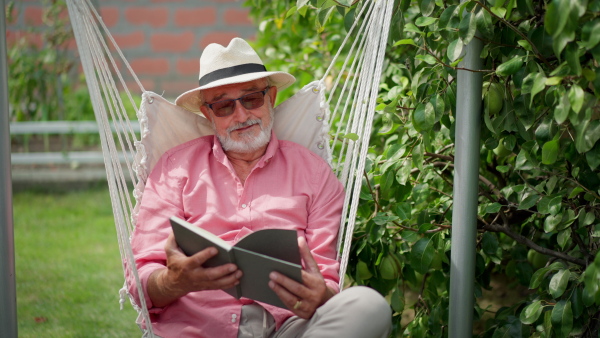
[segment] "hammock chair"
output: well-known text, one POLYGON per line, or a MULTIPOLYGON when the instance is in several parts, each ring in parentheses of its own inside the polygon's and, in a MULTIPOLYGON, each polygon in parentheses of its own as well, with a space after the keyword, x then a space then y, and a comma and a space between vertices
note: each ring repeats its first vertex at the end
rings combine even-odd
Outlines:
MULTIPOLYGON (((210 124, 205 118, 177 106, 155 93, 145 90, 110 34, 90 0, 67 0, 68 9, 100 133, 101 143, 122 261, 125 276, 134 276, 139 294, 143 294, 130 243, 146 180, 161 155, 170 148, 201 136, 213 134, 210 124), (118 62, 125 66, 139 87, 142 98, 140 106, 136 111, 141 130, 139 138, 134 132, 119 93, 124 91, 134 108, 136 105, 113 56, 113 52, 118 55, 118 62)), ((278 138, 299 143, 325 159, 330 165, 345 188, 346 193, 338 240, 338 259, 340 263, 340 287, 344 286, 344 279, 355 221, 375 107, 394 0, 366 0, 360 4, 356 20, 323 77, 308 84, 293 96, 275 108, 274 130, 278 138), (332 70, 342 52, 346 55, 340 69, 332 70), (329 76, 334 77, 331 88, 326 88, 324 80, 329 76)), ((137 322, 143 329, 143 337, 153 337, 152 325, 142 325, 151 322, 143 296, 138 305, 128 293, 126 286, 120 290, 121 308, 128 297, 139 314, 137 322)))

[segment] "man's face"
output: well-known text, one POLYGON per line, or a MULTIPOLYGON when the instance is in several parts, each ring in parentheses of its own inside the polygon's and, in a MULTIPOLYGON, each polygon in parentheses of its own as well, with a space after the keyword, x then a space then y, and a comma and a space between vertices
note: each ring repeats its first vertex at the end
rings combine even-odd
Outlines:
MULTIPOLYGON (((219 139, 224 150, 245 153, 255 151, 265 146, 269 142, 272 124, 272 108, 275 101, 277 91, 275 87, 271 87, 266 92, 264 99, 264 104, 260 107, 253 109, 248 109, 243 106, 239 100, 235 101, 235 105, 231 114, 227 116, 220 117, 215 114, 214 110, 205 105, 201 107, 202 114, 212 122, 215 133, 219 139)), ((267 83, 266 79, 259 79, 259 80, 207 89, 202 92, 205 102, 209 104, 213 104, 225 100, 232 100, 237 99, 245 95, 262 91, 267 87, 267 83)))

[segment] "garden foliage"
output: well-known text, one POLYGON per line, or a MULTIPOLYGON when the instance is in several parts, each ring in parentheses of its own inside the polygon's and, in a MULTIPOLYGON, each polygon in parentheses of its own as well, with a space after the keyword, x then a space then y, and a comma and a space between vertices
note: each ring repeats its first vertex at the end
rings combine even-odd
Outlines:
MULTIPOLYGON (((512 305, 490 310, 474 304, 475 319, 483 327, 474 333, 483 337, 563 337, 571 335, 597 337, 600 326, 600 259, 597 255, 600 232, 600 141, 600 67, 600 0, 483 0, 477 1, 439 0, 396 0, 368 163, 362 190, 357 229, 354 236, 349 274, 354 283, 371 286, 387 296, 394 311, 394 334, 414 337, 447 336, 449 296, 449 267, 453 197, 454 140, 458 70, 477 71, 483 75, 475 294, 478 301, 486 289, 493 294, 492 281, 500 277, 510 283, 509 287, 529 290, 521 297, 509 300, 512 305), (464 69, 461 64, 464 47, 475 38, 483 42, 483 70, 464 69)), ((262 52, 270 68, 288 71, 298 76, 298 87, 321 77, 364 0, 276 0, 246 0, 260 28, 255 45, 262 52)))

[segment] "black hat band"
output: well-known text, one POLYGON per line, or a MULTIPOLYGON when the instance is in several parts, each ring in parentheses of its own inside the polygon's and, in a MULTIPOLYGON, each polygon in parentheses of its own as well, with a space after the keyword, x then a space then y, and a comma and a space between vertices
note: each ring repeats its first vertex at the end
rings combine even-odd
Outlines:
POLYGON ((219 69, 204 75, 199 80, 199 85, 203 86, 215 81, 222 79, 245 74, 249 73, 264 72, 266 71, 266 67, 261 64, 248 63, 250 64, 243 64, 225 68, 219 69))

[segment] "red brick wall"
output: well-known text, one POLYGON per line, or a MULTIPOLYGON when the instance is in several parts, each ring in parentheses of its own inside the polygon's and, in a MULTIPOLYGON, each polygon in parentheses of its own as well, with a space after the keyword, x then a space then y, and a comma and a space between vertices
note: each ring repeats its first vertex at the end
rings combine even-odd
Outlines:
MULTIPOLYGON (((255 36, 256 28, 248 17, 248 9, 243 7, 243 0, 152 0, 148 1, 138 0, 98 0, 102 19, 146 90, 154 91, 170 99, 174 99, 177 95, 198 85, 199 58, 204 47, 213 42, 227 44, 231 38, 238 36, 250 40, 255 36)), ((17 38, 26 34, 27 27, 43 27, 42 14, 42 2, 38 0, 16 0, 13 16, 17 19, 7 25, 7 40, 10 45, 17 38)), ((130 77, 126 77, 129 89, 137 93, 137 87, 130 77)), ((41 40, 39 35, 32 34, 33 41, 39 45, 41 40)), ((121 73, 127 75, 126 70, 122 67, 121 73)))

